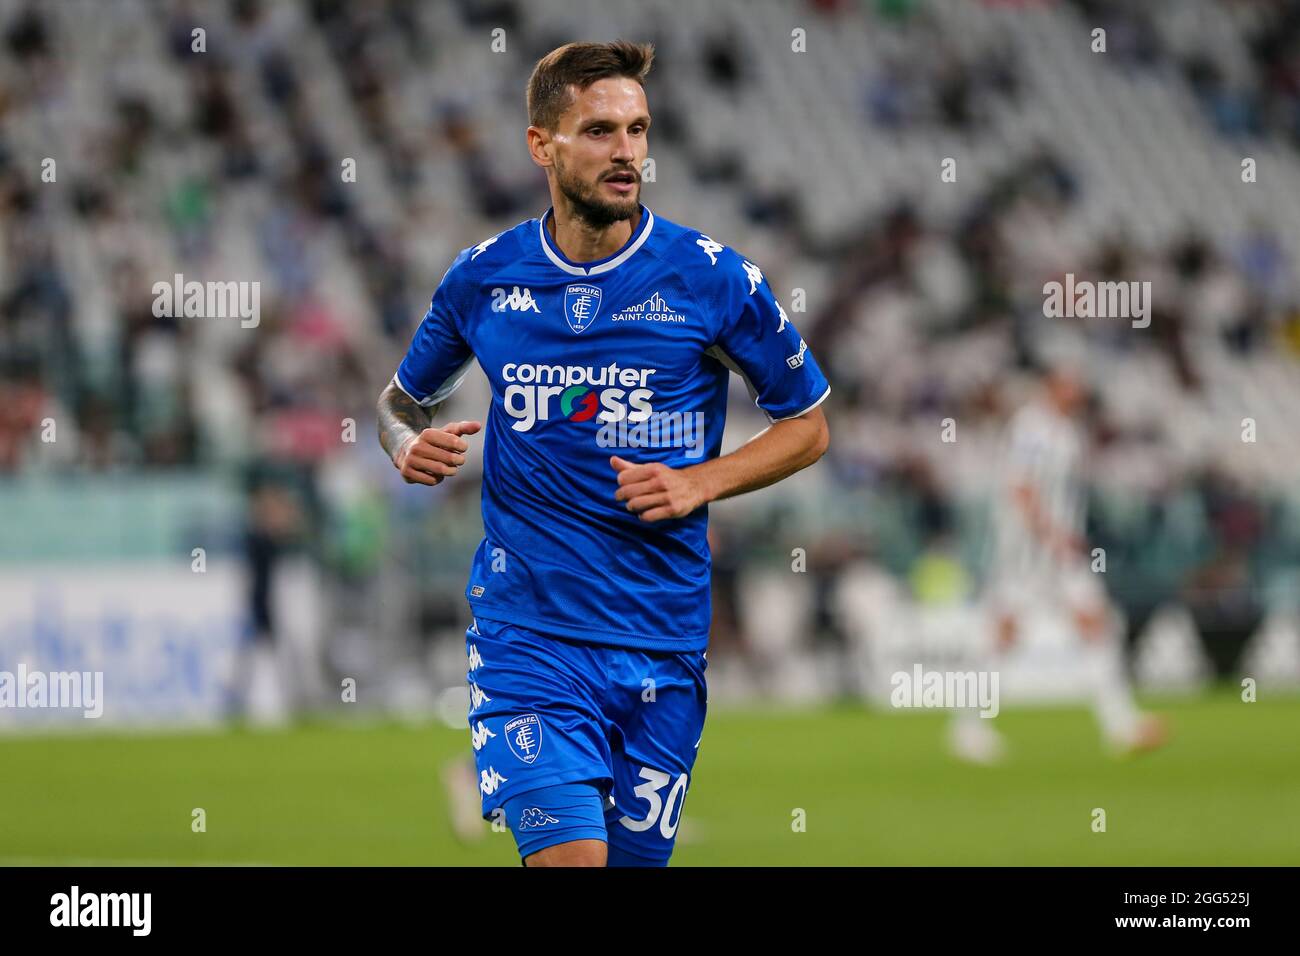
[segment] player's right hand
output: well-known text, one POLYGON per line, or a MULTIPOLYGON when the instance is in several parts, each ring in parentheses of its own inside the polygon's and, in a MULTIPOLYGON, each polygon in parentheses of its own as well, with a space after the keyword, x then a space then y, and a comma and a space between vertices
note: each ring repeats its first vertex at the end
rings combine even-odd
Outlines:
POLYGON ((455 475, 466 460, 464 453, 468 450, 468 444, 461 436, 475 434, 481 430, 482 424, 476 421, 451 422, 440 428, 430 427, 407 439, 394 457, 394 464, 406 482, 434 486, 446 478, 455 475))

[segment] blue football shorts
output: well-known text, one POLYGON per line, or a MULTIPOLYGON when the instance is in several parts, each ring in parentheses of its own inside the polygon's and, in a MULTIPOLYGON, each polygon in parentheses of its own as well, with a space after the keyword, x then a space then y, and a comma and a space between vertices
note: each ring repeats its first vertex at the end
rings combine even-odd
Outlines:
POLYGON ((671 855, 702 734, 707 702, 706 651, 660 652, 608 646, 545 635, 521 626, 478 617, 466 633, 470 703, 468 716, 485 820, 509 824, 523 858, 549 846, 580 839, 605 840, 610 865, 665 866, 671 855))

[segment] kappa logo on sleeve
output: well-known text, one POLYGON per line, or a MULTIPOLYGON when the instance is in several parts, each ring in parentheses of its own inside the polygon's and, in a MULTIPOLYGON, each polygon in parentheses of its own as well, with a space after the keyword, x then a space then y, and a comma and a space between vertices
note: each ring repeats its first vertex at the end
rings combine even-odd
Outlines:
POLYGON ((471 261, 475 259, 500 238, 500 234, 483 241, 476 245, 473 252, 470 257, 471 261))
POLYGON ((699 239, 694 242, 710 257, 711 265, 716 266, 717 262, 717 254, 723 251, 724 247, 704 234, 701 234, 699 239))

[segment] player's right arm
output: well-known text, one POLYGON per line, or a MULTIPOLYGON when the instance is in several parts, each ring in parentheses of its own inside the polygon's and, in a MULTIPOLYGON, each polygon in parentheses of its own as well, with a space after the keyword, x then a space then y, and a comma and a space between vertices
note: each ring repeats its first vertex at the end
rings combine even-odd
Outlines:
POLYGON ((474 421, 453 422, 439 428, 431 427, 432 417, 442 403, 426 409, 405 393, 394 382, 390 382, 381 395, 377 406, 380 442, 406 482, 433 486, 456 473, 464 463, 468 445, 461 436, 476 434, 481 428, 481 423, 474 421))
POLYGON ((1057 527, 1043 499, 1043 489, 1050 482, 1060 480, 1048 466, 1050 443, 1043 430, 1048 427, 1030 409, 1025 409, 1013 417, 1008 429, 1008 440, 1002 462, 1005 492, 1024 526, 1040 545, 1062 558, 1067 558, 1082 550, 1082 543, 1069 528, 1057 527))
POLYGON ((1024 521, 1030 531, 1045 547, 1066 557, 1071 556, 1082 549, 1081 541, 1066 529, 1056 527, 1044 507, 1037 488, 1029 482, 1019 481, 1012 485, 1012 495, 1024 521))
POLYGON ((468 445, 461 436, 476 434, 483 426, 477 421, 452 422, 439 428, 432 427, 432 418, 446 398, 460 386, 474 357, 465 337, 458 309, 467 301, 469 290, 465 267, 470 250, 466 250, 453 264, 441 282, 397 372, 381 394, 377 406, 379 441, 406 482, 434 485, 455 474, 464 461, 468 445))

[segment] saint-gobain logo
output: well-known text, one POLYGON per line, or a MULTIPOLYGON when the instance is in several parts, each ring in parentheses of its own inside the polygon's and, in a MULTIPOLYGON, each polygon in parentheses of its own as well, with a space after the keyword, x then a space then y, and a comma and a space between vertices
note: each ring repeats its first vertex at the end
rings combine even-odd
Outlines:
POLYGON ((530 764, 536 760, 539 754, 542 740, 542 726, 539 718, 536 714, 530 713, 513 718, 504 725, 505 738, 512 753, 523 762, 530 764))
POLYGON ((595 286, 583 284, 574 284, 567 287, 565 293, 565 317, 572 330, 576 333, 581 333, 595 320, 601 301, 601 290, 595 286))

